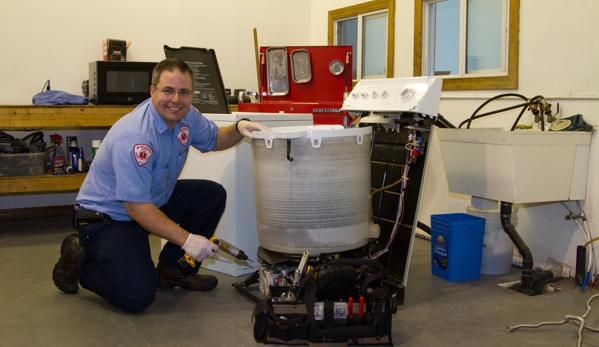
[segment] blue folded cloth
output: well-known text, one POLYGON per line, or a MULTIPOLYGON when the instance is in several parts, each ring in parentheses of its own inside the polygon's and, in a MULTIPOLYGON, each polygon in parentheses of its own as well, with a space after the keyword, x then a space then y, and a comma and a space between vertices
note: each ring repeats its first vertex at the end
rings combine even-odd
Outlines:
POLYGON ((89 102, 88 98, 82 96, 76 95, 71 94, 66 92, 55 90, 49 90, 38 93, 33 96, 32 101, 34 105, 87 105, 89 102))

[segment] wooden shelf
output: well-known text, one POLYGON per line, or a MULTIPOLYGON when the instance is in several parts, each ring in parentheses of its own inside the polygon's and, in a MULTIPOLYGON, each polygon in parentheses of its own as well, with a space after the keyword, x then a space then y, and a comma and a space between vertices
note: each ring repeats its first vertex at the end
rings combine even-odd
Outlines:
POLYGON ((101 105, 97 106, 92 105, 86 106, 50 106, 28 105, 0 105, 0 128, 12 130, 25 128, 29 129, 38 128, 108 128, 114 124, 120 118, 134 109, 134 106, 101 105))
POLYGON ((43 175, 17 176, 8 176, 0 177, 0 194, 44 193, 78 191, 86 175, 85 173, 74 173, 76 174, 60 175, 45 174, 43 175))
MULTIPOLYGON (((109 128, 119 119, 134 109, 133 105, 122 106, 118 105, 59 106, 21 105, 0 105, 0 128, 4 130, 12 130, 48 128, 55 129, 78 129, 109 128)), ((50 193, 78 191, 86 175, 84 172, 66 175, 53 175, 49 174, 24 176, 6 176, 0 177, 0 194, 50 193)))
MULTIPOLYGON (((68 129, 79 128, 109 128, 119 119, 133 110, 135 106, 104 105, 72 106, 50 106, 28 105, 0 105, 0 128, 6 130, 19 130, 25 128, 29 129, 38 128, 68 129)), ((230 105, 231 111, 236 113, 237 109, 237 105, 230 105)))
MULTIPOLYGON (((119 119, 134 109, 135 105, 128 105, 124 106, 116 105, 56 106, 24 105, 0 105, 0 130, 14 130, 48 128, 55 129, 76 129, 109 128, 119 119)), ((0 177, 0 194, 47 193, 78 191, 85 177, 84 173, 65 175, 53 175, 49 174, 41 175, 0 177)), ((231 111, 237 111, 237 105, 231 105, 231 111)))

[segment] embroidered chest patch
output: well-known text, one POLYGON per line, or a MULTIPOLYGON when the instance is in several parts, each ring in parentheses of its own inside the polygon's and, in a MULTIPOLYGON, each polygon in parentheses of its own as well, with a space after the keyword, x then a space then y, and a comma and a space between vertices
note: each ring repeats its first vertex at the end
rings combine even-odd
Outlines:
POLYGON ((182 126, 177 136, 178 141, 184 146, 186 146, 188 142, 190 129, 189 128, 188 126, 182 126))
POLYGON ((134 146, 134 154, 136 161, 139 166, 141 166, 148 162, 151 157, 152 153, 152 150, 150 146, 143 144, 138 144, 134 146))

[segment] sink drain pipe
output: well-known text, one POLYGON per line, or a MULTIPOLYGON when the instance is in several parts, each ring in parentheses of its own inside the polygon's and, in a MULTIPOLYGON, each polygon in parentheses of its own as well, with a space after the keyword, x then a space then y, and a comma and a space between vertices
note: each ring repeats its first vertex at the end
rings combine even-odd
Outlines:
POLYGON ((546 281, 554 277, 554 272, 550 270, 545 270, 538 272, 533 272, 533 265, 534 263, 532 253, 530 249, 522 239, 511 222, 512 203, 502 201, 500 207, 500 217, 503 228, 519 251, 523 259, 520 291, 525 294, 530 295, 540 294, 535 292, 534 288, 536 284, 546 281))

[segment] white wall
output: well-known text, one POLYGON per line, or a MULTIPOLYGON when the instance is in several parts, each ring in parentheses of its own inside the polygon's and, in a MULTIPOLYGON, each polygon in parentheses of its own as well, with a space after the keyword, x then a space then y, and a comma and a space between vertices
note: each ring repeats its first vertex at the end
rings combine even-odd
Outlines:
POLYGON ((226 88, 237 88, 256 89, 257 83, 254 54, 253 28, 257 28, 260 45, 274 45, 279 44, 296 45, 309 43, 310 2, 287 0, 228 1, 190 0, 180 0, 173 3, 151 0, 107 0, 96 2, 60 0, 47 2, 34 0, 4 1, 0 3, 0 26, 2 49, 0 56, 0 70, 2 78, 0 85, 0 104, 31 104, 31 96, 40 91, 46 79, 51 79, 52 88, 76 94, 81 94, 81 81, 88 78, 88 62, 101 59, 101 44, 103 39, 109 38, 122 39, 132 42, 128 54, 128 61, 158 61, 164 58, 163 45, 215 48, 226 88))
MULTIPOLYGON (((102 40, 107 38, 122 39, 131 42, 126 58, 131 61, 160 61, 164 58, 163 44, 173 47, 188 46, 215 49, 225 87, 256 90, 258 85, 255 65, 253 28, 257 29, 259 46, 284 45, 309 45, 309 40, 310 2, 287 0, 228 1, 182 0, 170 3, 152 0, 106 0, 97 2, 60 0, 53 1, 21 0, 23 1, 0 1, 0 104, 21 104, 30 105, 32 96, 41 91, 46 80, 51 79, 51 88, 81 95, 81 81, 88 79, 88 62, 102 59, 102 40)), ((0 196, 0 209, 61 205, 68 205, 74 201, 76 193, 59 194, 0 196)), ((91 148, 91 140, 99 136, 97 131, 43 130, 46 136, 55 133, 79 136, 80 145, 91 148)), ((19 138, 27 135, 30 131, 12 133, 19 138)))

